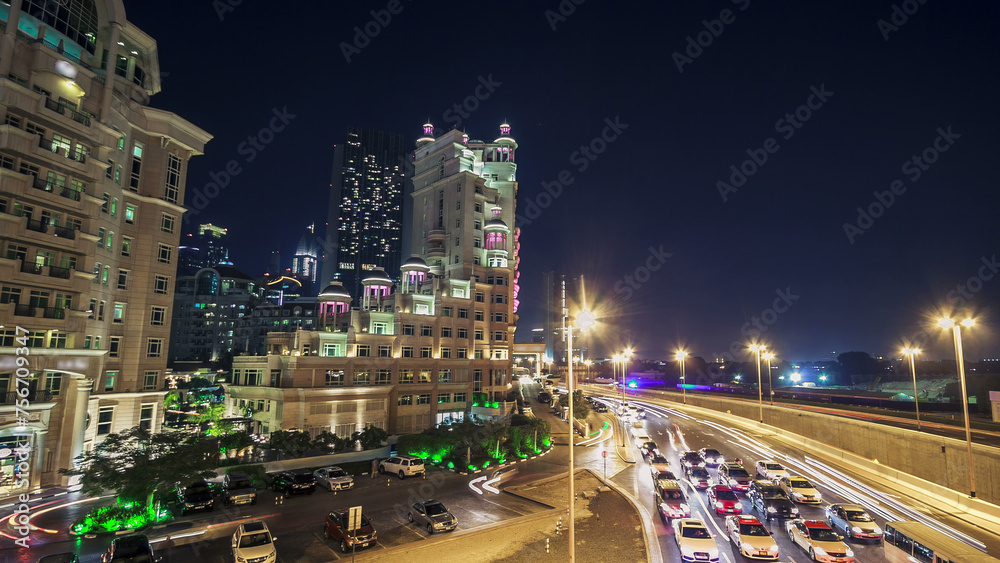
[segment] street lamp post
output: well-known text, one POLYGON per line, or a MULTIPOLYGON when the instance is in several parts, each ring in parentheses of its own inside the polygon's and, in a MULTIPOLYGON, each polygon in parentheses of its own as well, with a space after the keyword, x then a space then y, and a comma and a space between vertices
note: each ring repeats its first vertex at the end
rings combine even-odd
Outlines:
POLYGON ((769 383, 769 392, 770 404, 773 408, 773 399, 774 397, 772 381, 771 361, 775 356, 773 353, 769 352, 762 355, 762 357, 767 361, 767 367, 769 383))
POLYGON ((765 346, 758 344, 751 344, 748 348, 756 354, 756 359, 758 380, 759 402, 759 422, 763 423, 762 397, 761 374, 760 356, 762 351, 766 349, 765 346))
POLYGON ((586 308, 578 314, 576 320, 579 327, 573 327, 567 315, 566 320, 566 333, 570 354, 569 358, 568 387, 569 453, 569 562, 571 563, 575 560, 575 487, 574 462, 575 432, 573 408, 575 398, 574 393, 573 358, 573 329, 578 328, 583 332, 594 324, 594 316, 586 308))
POLYGON ((682 393, 683 403, 686 404, 686 389, 685 366, 685 360, 688 355, 687 351, 681 350, 676 351, 676 357, 679 362, 680 360, 681 371, 682 393))
POLYGON ((626 394, 626 385, 627 369, 629 361, 633 353, 631 348, 627 348, 622 355, 623 362, 622 381, 622 401, 623 405, 625 404, 626 394))
POLYGON ((914 392, 914 398, 918 430, 919 432, 921 428, 919 413, 919 404, 915 368, 914 355, 920 353, 921 349, 912 349, 907 347, 902 350, 902 353, 908 356, 913 380, 914 392))
POLYGON ((939 321, 939 325, 944 328, 949 328, 953 330, 957 364, 959 374, 962 393, 962 403, 965 425, 969 469, 970 487, 970 495, 973 499, 976 496, 970 423, 968 409, 968 403, 961 336, 961 326, 970 327, 974 326, 974 321, 970 318, 963 320, 960 324, 955 322, 949 318, 943 318, 939 321))

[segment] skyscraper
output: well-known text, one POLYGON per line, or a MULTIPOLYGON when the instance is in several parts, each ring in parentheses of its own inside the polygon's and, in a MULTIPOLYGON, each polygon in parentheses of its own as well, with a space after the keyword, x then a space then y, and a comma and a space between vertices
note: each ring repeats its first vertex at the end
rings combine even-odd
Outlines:
POLYGON ((196 233, 189 233, 181 238, 182 244, 179 248, 179 259, 178 274, 183 275, 192 275, 201 269, 220 265, 231 266, 233 262, 229 260, 228 248, 224 245, 223 240, 228 234, 228 229, 209 224, 200 224, 196 233))
POLYGON ((303 283, 304 295, 313 295, 313 287, 318 277, 318 267, 319 253, 316 247, 315 234, 315 224, 308 226, 300 239, 292 261, 291 275, 303 283))
POLYGON ((379 268, 397 275, 401 264, 406 152, 404 134, 350 127, 347 131, 345 144, 337 146, 331 188, 327 238, 330 247, 326 249, 322 277, 324 286, 336 279, 355 295, 359 294, 365 273, 379 268))
MULTIPOLYGON (((0 366, 0 397, 12 415, 14 391, 28 390, 23 428, 0 429, 0 448, 13 447, 11 441, 28 442, 30 471, 22 471, 32 487, 67 484, 57 469, 73 467, 77 457, 113 433, 140 426, 156 433, 160 428, 181 224, 189 158, 202 154, 211 135, 174 113, 149 107, 150 97, 161 90, 156 41, 127 20, 120 0, 11 1, 0 17, 6 20, 0 45, 0 109, 5 115, 0 155, 0 353, 12 361, 22 347, 31 348, 25 371, 0 366)), ((0 466, 6 473, 14 464, 0 466)))

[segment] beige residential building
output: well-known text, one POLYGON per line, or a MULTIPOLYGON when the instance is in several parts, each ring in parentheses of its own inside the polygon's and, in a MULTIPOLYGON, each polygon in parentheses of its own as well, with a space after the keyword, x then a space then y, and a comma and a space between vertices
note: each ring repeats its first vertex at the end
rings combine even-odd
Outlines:
POLYGON ((232 416, 251 415, 255 432, 298 429, 314 434, 326 430, 345 437, 372 424, 395 434, 418 432, 439 423, 470 417, 492 421, 506 417, 515 405, 504 401, 511 386, 513 341, 516 324, 517 240, 513 228, 517 185, 514 152, 517 146, 504 123, 499 138, 491 142, 475 141, 455 130, 435 138, 428 123, 414 153, 413 250, 419 252, 402 264, 398 288, 382 270, 369 271, 362 281, 363 295, 353 297, 336 281, 320 292, 317 329, 268 334, 267 355, 234 357, 233 382, 226 390, 232 416))
MULTIPOLYGON (((156 41, 127 21, 121 2, 70 0, 55 2, 13 0, 6 11, 0 48, 0 204, 0 393, 0 448, 27 443, 30 448, 30 472, 17 471, 34 487, 66 482, 56 471, 73 465, 74 459, 109 433, 140 426, 159 431, 175 279, 188 159, 201 154, 212 136, 177 115, 149 107, 150 97, 161 89, 156 41), (19 420, 15 399, 28 399, 26 420, 19 420), (27 347, 28 366, 17 366, 20 347, 27 347), (17 396, 17 389, 29 389, 28 397, 17 396)), ((9 457, 0 459, 0 482, 18 468, 9 457)))

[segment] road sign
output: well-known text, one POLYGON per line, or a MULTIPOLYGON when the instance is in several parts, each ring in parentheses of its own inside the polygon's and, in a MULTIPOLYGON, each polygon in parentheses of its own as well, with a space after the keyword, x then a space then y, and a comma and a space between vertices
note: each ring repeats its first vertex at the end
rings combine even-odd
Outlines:
POLYGON ((348 521, 348 531, 355 531, 361 527, 362 506, 359 506, 349 508, 348 521))

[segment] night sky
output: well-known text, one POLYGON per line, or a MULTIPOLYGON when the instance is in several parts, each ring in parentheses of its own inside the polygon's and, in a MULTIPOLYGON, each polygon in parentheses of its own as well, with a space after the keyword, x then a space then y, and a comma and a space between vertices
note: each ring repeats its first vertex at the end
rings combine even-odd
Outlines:
MULTIPOLYGON (((305 225, 325 222, 333 152, 349 125, 404 132, 413 143, 428 116, 441 134, 458 125, 474 139, 492 140, 506 119, 517 142, 521 255, 519 342, 541 323, 541 271, 586 275, 589 298, 598 302, 607 349, 630 341, 642 357, 664 357, 680 343, 707 359, 727 354, 757 335, 783 359, 812 360, 851 350, 893 355, 903 340, 927 328, 933 310, 971 311, 979 325, 963 332, 967 360, 1000 356, 996 338, 1000 289, 997 213, 998 38, 992 27, 1000 18, 1000 4, 993 2, 793 2, 723 1, 686 3, 556 2, 271 2, 235 0, 178 5, 127 0, 128 19, 158 41, 163 90, 151 104, 177 113, 216 136, 189 168, 188 199, 234 159, 243 170, 191 220, 229 227, 232 261, 251 275, 263 274, 271 249, 280 249, 288 262, 305 225), (275 111, 285 112, 287 124, 250 161, 244 141, 268 126, 275 111), (475 109, 462 118, 454 105, 475 109)), ((954 358, 948 334, 935 326, 921 342, 929 359, 954 358)))

